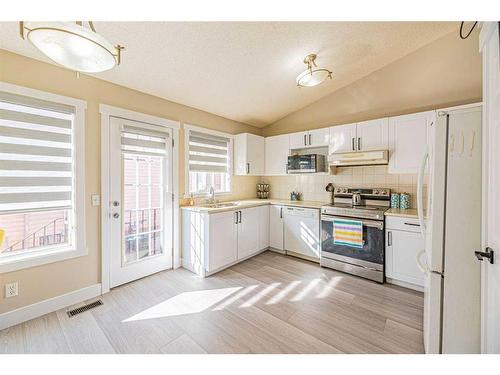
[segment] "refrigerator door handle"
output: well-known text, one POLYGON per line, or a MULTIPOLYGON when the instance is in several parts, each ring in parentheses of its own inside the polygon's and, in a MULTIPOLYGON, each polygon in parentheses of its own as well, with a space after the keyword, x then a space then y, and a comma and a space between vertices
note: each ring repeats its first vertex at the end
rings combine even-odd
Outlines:
POLYGON ((425 169, 429 155, 427 146, 426 146, 423 157, 422 157, 419 169, 418 177, 417 182, 417 205, 418 217, 420 225, 421 233, 425 241, 426 233, 426 227, 424 218, 423 195, 423 182, 425 171, 425 169))
POLYGON ((421 260, 423 255, 427 255, 426 254, 425 248, 424 250, 421 250, 418 254, 417 252, 416 259, 417 265, 421 272, 426 275, 429 273, 429 269, 427 263, 427 261, 425 261, 425 265, 421 260))

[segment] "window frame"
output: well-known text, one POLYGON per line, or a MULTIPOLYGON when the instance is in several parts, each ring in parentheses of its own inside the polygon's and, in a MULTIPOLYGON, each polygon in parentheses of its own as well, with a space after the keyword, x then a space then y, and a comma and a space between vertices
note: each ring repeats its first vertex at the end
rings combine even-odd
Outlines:
POLYGON ((43 91, 15 85, 0 81, 0 91, 24 96, 32 98, 75 107, 73 127, 74 167, 74 235, 75 237, 73 243, 65 246, 58 245, 51 247, 45 247, 39 250, 24 251, 19 254, 14 254, 0 257, 0 274, 38 266, 87 255, 88 251, 86 246, 85 183, 85 111, 87 107, 87 103, 82 100, 43 91))
POLYGON ((225 196, 232 195, 233 191, 233 143, 234 135, 227 133, 201 127, 189 124, 184 124, 184 169, 185 175, 184 198, 190 198, 192 194, 193 197, 205 197, 209 194, 204 192, 190 193, 189 164, 189 135, 190 131, 194 131, 202 133, 224 137, 229 139, 228 155, 229 163, 228 172, 229 184, 229 191, 225 192, 215 192, 215 196, 225 196))

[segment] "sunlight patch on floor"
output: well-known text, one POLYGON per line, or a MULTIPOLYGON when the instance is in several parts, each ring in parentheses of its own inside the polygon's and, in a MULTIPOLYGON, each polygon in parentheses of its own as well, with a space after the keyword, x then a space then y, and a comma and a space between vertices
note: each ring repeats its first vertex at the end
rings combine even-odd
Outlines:
POLYGON ((243 308, 252 306, 269 293, 274 289, 278 287, 281 284, 278 282, 276 282, 269 285, 258 293, 257 293, 245 302, 239 306, 243 308))
POLYGON ((299 279, 298 281, 294 281, 289 284, 282 290, 275 295, 266 302, 266 304, 274 304, 278 303, 283 299, 294 289, 302 282, 299 279))
POLYGON ((341 281, 342 277, 343 276, 335 276, 337 277, 332 277, 329 281, 324 287, 316 296, 316 298, 326 298, 335 288, 337 284, 341 281))
POLYGON ((199 313, 207 309, 243 288, 241 287, 234 287, 230 288, 226 288, 214 289, 186 292, 181 293, 139 313, 122 321, 123 322, 127 322, 144 320, 162 318, 183 315, 199 313))
POLYGON ((295 302, 300 301, 308 295, 317 285, 321 280, 320 278, 316 278, 316 279, 311 280, 304 288, 293 297, 290 301, 295 302))
POLYGON ((247 287, 246 287, 235 294, 230 296, 230 297, 220 303, 215 307, 211 310, 213 311, 217 311, 222 310, 227 307, 229 306, 243 297, 253 291, 259 286, 257 285, 252 285, 247 287))

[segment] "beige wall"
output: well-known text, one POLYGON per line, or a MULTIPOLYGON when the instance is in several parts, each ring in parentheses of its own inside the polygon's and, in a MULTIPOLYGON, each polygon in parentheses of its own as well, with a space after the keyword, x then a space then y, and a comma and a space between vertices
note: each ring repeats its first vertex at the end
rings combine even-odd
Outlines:
POLYGON ((474 32, 467 40, 461 40, 457 32, 453 32, 359 80, 335 92, 306 107, 287 116, 263 129, 265 136, 287 133, 396 115, 455 105, 481 101, 482 94, 481 89, 481 58, 478 49, 478 32, 474 32))
MULTIPOLYGON (((100 192, 100 125, 99 104, 103 103, 153 115, 235 134, 241 132, 262 133, 260 129, 230 120, 199 110, 162 99, 88 76, 82 75, 78 80, 74 72, 2 50, 0 50, 0 81, 81 99, 87 101, 86 122, 86 215, 88 256, 0 275, 0 313, 24 306, 100 282, 100 208, 90 206, 90 194, 100 192), (5 300, 3 290, 4 284, 13 281, 19 281, 20 296, 5 300)), ((259 178, 251 177, 237 177, 233 182, 234 198, 248 198, 255 197, 255 184, 259 178)), ((184 167, 183 134, 181 130, 180 155, 180 191, 184 194, 184 167)))

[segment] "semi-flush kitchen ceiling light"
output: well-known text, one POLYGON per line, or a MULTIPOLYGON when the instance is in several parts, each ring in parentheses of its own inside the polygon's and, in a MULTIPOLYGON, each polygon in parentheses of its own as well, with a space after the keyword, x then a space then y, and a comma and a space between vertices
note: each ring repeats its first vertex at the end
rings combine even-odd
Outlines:
POLYGON ((23 39, 28 38, 32 44, 53 61, 65 67, 79 72, 94 73, 105 71, 113 68, 121 63, 121 50, 125 48, 119 45, 114 46, 105 39, 96 33, 95 29, 91 21, 88 21, 90 29, 83 26, 82 22, 71 23, 69 22, 20 22, 20 34, 23 39))
POLYGON ((304 62, 307 66, 306 70, 298 75, 296 79, 297 86, 302 87, 310 87, 318 85, 325 81, 327 78, 332 79, 332 72, 325 68, 319 67, 315 64, 316 54, 310 54, 305 57, 304 62))

